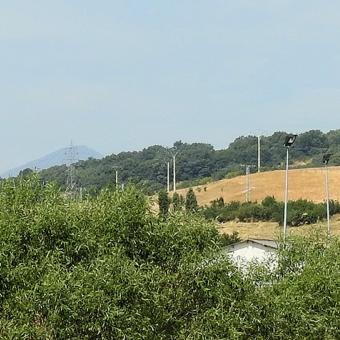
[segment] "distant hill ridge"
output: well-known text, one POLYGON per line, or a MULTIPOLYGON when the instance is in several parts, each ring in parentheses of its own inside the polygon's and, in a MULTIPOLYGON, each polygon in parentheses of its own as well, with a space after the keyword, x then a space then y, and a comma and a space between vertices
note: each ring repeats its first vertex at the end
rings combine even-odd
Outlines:
MULTIPOLYGON (((21 171, 28 168, 33 170, 35 169, 40 170, 47 169, 54 166, 58 166, 66 164, 67 154, 69 148, 63 148, 48 154, 40 158, 26 163, 22 165, 7 171, 0 176, 4 178, 9 177, 14 177, 18 175, 21 171)), ((87 160, 90 158, 101 159, 102 155, 96 151, 88 147, 83 145, 74 146, 75 159, 78 161, 83 160, 87 160)))
MULTIPOLYGON (((156 144, 140 151, 124 152, 107 156, 101 159, 93 159, 77 162, 76 169, 77 185, 96 191, 102 188, 115 183, 115 171, 119 172, 119 183, 131 182, 143 187, 146 193, 151 193, 166 188, 167 180, 167 162, 173 162, 168 148, 156 144)), ((256 173, 258 136, 242 136, 237 138, 225 149, 217 150, 210 144, 202 143, 193 143, 175 142, 172 149, 178 153, 176 159, 176 176, 178 184, 178 188, 186 186, 193 186, 200 183, 234 177, 245 173, 245 165, 253 165, 252 171, 256 173)), ((326 133, 319 130, 312 130, 300 134, 290 152, 291 167, 301 168, 305 167, 316 168, 322 164, 322 157, 324 153, 332 153, 330 165, 340 165, 340 130, 333 130, 326 133)), ((285 151, 284 142, 287 132, 280 131, 268 136, 261 136, 261 171, 267 171, 284 169, 285 159, 285 151)), ((56 181, 63 189, 67 180, 67 173, 64 166, 56 166, 40 172, 44 181, 56 181)), ((172 164, 171 166, 171 179, 172 177, 172 164)))

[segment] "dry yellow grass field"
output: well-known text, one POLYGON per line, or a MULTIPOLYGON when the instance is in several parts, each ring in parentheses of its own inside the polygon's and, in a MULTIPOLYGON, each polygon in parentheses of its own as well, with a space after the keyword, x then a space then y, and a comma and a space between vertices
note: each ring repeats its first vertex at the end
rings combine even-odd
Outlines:
MULTIPOLYGON (((252 239, 250 238, 259 239, 275 239, 279 238, 282 233, 282 227, 279 226, 278 223, 272 222, 258 222, 250 223, 236 222, 232 221, 227 223, 219 224, 217 227, 220 233, 232 234, 234 231, 238 232, 241 239, 252 239)), ((306 225, 298 227, 288 227, 288 235, 295 235, 306 236, 316 232, 326 235, 327 233, 327 225, 325 221, 320 223, 311 225, 306 225)), ((334 235, 340 236, 340 215, 336 215, 332 217, 331 224, 331 234, 334 235)))
MULTIPOLYGON (((313 168, 309 169, 291 169, 289 172, 289 200, 305 199, 316 202, 323 202, 325 199, 325 172, 324 168, 313 168)), ((236 201, 244 202, 246 196, 245 192, 246 186, 246 176, 241 176, 230 179, 222 180, 198 186, 193 188, 197 197, 200 206, 209 205, 212 200, 222 197, 225 202, 236 201)), ((283 201, 284 197, 285 170, 257 173, 250 175, 251 200, 260 202, 267 196, 274 196, 278 201, 283 201)), ((278 223, 270 222, 263 222, 245 223, 232 221, 223 224, 219 224, 218 228, 220 232, 230 234, 237 231, 242 239, 254 238, 277 239, 282 232, 282 227, 279 227, 278 223)), ((340 201, 340 167, 329 167, 329 178, 330 198, 336 200, 340 201)), ((317 231, 326 234, 327 228, 325 222, 314 225, 307 225, 299 227, 293 227, 289 228, 289 234, 294 235, 307 235, 317 231)), ((333 235, 340 235, 340 214, 332 218, 331 226, 333 235)), ((187 189, 177 190, 179 194, 186 195, 187 189)))
MULTIPOLYGON (((324 168, 313 168, 309 169, 293 169, 289 171, 289 200, 296 200, 301 198, 311 200, 315 202, 322 202, 325 198, 325 175, 324 168)), ((245 202, 246 176, 241 176, 230 179, 222 180, 194 187, 194 190, 200 206, 208 205, 212 200, 223 197, 225 202, 236 201, 245 202)), ((250 175, 251 200, 260 202, 267 196, 273 196, 278 200, 283 201, 284 197, 284 192, 285 170, 277 170, 277 171, 257 173, 250 175)), ((340 167, 329 167, 329 178, 330 198, 336 200, 340 200, 340 167)), ((186 195, 187 189, 177 190, 179 194, 186 195)))

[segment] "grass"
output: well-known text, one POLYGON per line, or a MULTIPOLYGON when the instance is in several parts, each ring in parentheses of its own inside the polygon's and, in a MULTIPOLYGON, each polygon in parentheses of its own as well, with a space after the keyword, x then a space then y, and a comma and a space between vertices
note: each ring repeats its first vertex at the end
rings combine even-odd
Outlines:
MULTIPOLYGON (((325 195, 324 183, 325 183, 324 168, 311 168, 309 169, 292 169, 289 173, 289 200, 296 200, 301 198, 318 202, 324 201, 325 195)), ((246 179, 244 175, 230 179, 226 179, 194 187, 194 190, 200 206, 209 205, 212 200, 223 197, 225 202, 236 201, 245 202, 245 197, 246 179)), ((284 190, 285 172, 281 170, 253 174, 250 176, 251 200, 260 202, 267 196, 274 196, 278 201, 283 201, 284 197, 284 190)), ((336 200, 340 201, 340 167, 329 167, 329 176, 330 198, 336 200)), ((185 195, 188 189, 177 190, 179 194, 185 195)))
MULTIPOLYGON (((280 227, 278 223, 272 222, 259 222, 247 223, 231 221, 222 224, 218 224, 218 230, 222 233, 231 234, 235 231, 238 232, 241 239, 248 239, 252 238, 259 239, 275 239, 279 238, 282 232, 282 226, 280 227)), ((315 232, 319 232, 326 235, 327 233, 327 225, 326 221, 324 221, 319 223, 310 225, 306 225, 298 227, 288 227, 288 235, 297 235, 306 236, 315 232)), ((331 234, 339 236, 340 234, 340 215, 334 215, 331 220, 331 234)))

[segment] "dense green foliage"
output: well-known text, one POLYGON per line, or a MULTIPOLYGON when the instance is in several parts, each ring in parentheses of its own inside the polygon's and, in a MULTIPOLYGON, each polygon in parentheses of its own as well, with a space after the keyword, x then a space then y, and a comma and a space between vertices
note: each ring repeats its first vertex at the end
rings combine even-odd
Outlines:
POLYGON ((280 250, 278 266, 272 273, 264 267, 256 267, 246 275, 241 273, 221 251, 224 243, 213 225, 196 215, 179 213, 171 214, 165 221, 151 214, 145 197, 133 187, 128 187, 124 192, 104 190, 95 198, 88 197, 80 202, 67 200, 53 185, 42 186, 38 179, 30 177, 21 181, 2 181, 0 187, 0 339, 250 339, 335 339, 340 337, 340 244, 338 240, 292 240, 280 250))
POLYGON ((190 188, 187 193, 186 196, 185 204, 185 208, 187 212, 196 212, 198 209, 198 204, 196 196, 192 188, 190 188))
POLYGON ((185 204, 185 200, 183 196, 178 194, 176 191, 173 195, 172 200, 172 201, 173 210, 176 212, 183 210, 185 204))
MULTIPOLYGON (((244 203, 236 202, 232 202, 225 204, 222 197, 213 201, 211 206, 203 208, 203 215, 208 219, 213 219, 222 222, 237 220, 244 222, 263 221, 274 221, 283 224, 283 217, 284 203, 276 201, 274 197, 266 197, 261 203, 253 202, 244 203)), ((315 223, 326 218, 326 208, 324 203, 316 203, 301 199, 296 201, 289 201, 288 206, 287 223, 292 226, 296 226, 315 223)), ((332 215, 340 213, 340 203, 335 201, 330 201, 330 214, 332 215)))
POLYGON ((170 205, 171 202, 167 192, 164 190, 163 190, 159 192, 158 197, 159 215, 164 218, 165 217, 167 216, 169 211, 170 205))
MULTIPOLYGON (((138 184, 146 193, 153 193, 165 187, 167 182, 166 177, 166 163, 171 160, 169 152, 165 147, 155 145, 138 152, 125 152, 108 156, 100 160, 91 159, 87 161, 81 161, 76 164, 77 184, 91 191, 98 192, 99 189, 106 187, 115 182, 115 170, 119 169, 119 178, 121 182, 138 184)), ((227 177, 232 177, 244 173, 244 164, 257 164, 257 137, 253 136, 238 137, 227 149, 215 150, 210 144, 198 143, 189 144, 180 142, 174 143, 174 148, 179 152, 177 156, 177 179, 184 186, 188 187, 227 177)), ((331 164, 340 165, 340 130, 336 130, 325 133, 315 130, 300 134, 291 152, 291 160, 294 166, 320 166, 323 153, 327 151, 333 154, 331 164)), ((286 132, 275 132, 272 136, 262 137, 262 161, 263 169, 277 169, 283 167, 285 159, 285 150, 283 145, 286 132)), ((66 166, 58 166, 42 171, 42 175, 44 182, 55 181, 64 188, 66 181, 66 166)))

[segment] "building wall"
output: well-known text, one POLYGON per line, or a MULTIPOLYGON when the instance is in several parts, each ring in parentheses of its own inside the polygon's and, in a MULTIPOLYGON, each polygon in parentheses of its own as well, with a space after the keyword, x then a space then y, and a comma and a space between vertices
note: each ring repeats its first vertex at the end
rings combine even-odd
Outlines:
POLYGON ((258 263, 263 263, 270 262, 273 267, 277 262, 277 257, 276 250, 271 248, 266 247, 259 244, 246 243, 246 244, 235 245, 234 249, 229 252, 229 256, 230 256, 233 262, 239 266, 243 267, 255 262, 258 263))

